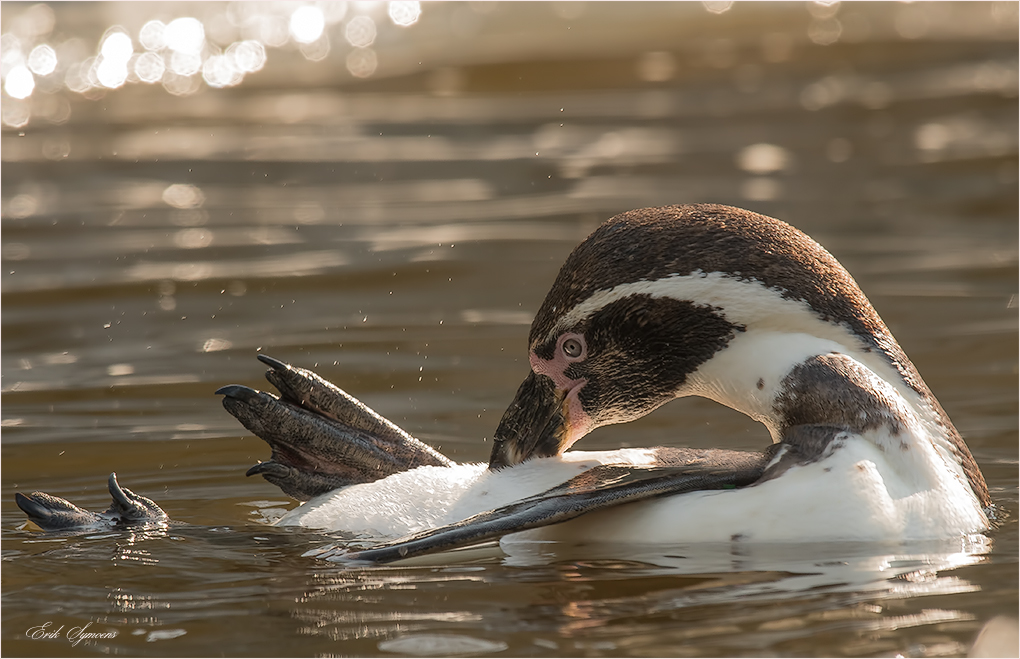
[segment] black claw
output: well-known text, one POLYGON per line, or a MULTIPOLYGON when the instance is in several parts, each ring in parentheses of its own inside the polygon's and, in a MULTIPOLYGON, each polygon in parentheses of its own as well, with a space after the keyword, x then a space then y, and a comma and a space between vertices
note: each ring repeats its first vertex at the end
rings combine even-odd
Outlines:
POLYGON ((241 385, 232 384, 221 387, 215 391, 215 395, 223 395, 232 398, 244 401, 250 401, 255 399, 261 394, 257 390, 241 385))
POLYGON ((272 450, 271 459, 250 468, 246 475, 260 474, 288 495, 303 501, 344 486, 377 480, 396 472, 423 465, 452 465, 452 461, 380 416, 356 399, 311 371, 295 367, 267 355, 260 354, 256 357, 269 368, 265 378, 281 392, 278 396, 239 385, 228 385, 219 389, 224 408, 252 433, 266 441, 272 450))
POLYGON ((112 472, 108 479, 108 488, 113 500, 113 504, 123 509, 133 509, 134 505, 125 491, 118 483, 116 473, 112 472))
POLYGON ((112 500, 111 506, 102 516, 117 524, 133 524, 137 523, 154 524, 166 523, 169 518, 161 508, 151 500, 120 486, 115 473, 111 473, 108 480, 108 485, 112 500))
POLYGON ((31 517, 38 516, 41 511, 41 509, 36 502, 29 497, 19 492, 15 492, 15 497, 16 503, 21 510, 31 517))
POLYGON ((263 354, 258 354, 257 359, 267 365, 275 369, 286 370, 290 369, 290 365, 282 361, 263 354))
POLYGON ((265 476, 273 476, 281 478, 287 477, 291 475, 291 468, 271 460, 265 462, 261 462, 253 466, 246 471, 245 475, 249 477, 254 475, 261 474, 265 476))
POLYGON ((84 510, 64 499, 40 492, 34 492, 27 496, 20 493, 15 494, 16 503, 34 524, 46 531, 65 530, 91 526, 102 521, 102 515, 84 510))
POLYGON ((34 492, 30 495, 24 495, 20 493, 15 493, 16 504, 35 523, 43 528, 62 528, 73 525, 73 520, 78 518, 89 519, 91 514, 64 500, 41 492, 34 492))

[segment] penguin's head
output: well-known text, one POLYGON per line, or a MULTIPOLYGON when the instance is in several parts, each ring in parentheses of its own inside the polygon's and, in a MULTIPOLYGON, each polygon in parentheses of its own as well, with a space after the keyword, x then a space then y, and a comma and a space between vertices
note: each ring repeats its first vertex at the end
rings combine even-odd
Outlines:
POLYGON ((830 254, 807 236, 784 222, 736 208, 706 204, 642 209, 621 214, 605 222, 570 254, 533 321, 528 341, 531 370, 499 424, 490 461, 491 469, 515 464, 530 458, 558 455, 596 427, 635 420, 678 396, 704 395, 746 412, 768 424, 767 412, 757 416, 753 399, 771 403, 782 376, 805 356, 761 355, 762 371, 721 358, 737 340, 768 351, 767 337, 801 335, 835 342, 854 353, 876 352, 887 365, 899 361, 902 352, 851 277, 830 254))

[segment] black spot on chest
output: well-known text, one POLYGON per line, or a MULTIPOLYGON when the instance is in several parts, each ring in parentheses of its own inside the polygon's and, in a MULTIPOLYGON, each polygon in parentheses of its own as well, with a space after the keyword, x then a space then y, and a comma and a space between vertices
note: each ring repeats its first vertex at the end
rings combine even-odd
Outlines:
POLYGON ((781 420, 784 431, 795 426, 819 424, 841 427, 858 434, 884 426, 892 436, 899 435, 904 423, 897 410, 896 403, 880 388, 875 386, 874 376, 862 366, 847 356, 835 353, 811 358, 792 369, 781 384, 781 390, 774 403, 774 411, 781 420))

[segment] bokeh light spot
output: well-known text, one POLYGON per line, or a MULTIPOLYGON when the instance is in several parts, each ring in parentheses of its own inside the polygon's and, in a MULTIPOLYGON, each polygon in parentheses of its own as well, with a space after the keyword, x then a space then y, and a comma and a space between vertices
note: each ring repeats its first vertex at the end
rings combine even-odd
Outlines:
POLYGON ((343 1, 320 2, 318 6, 323 13, 326 25, 334 25, 340 23, 346 16, 348 7, 348 3, 343 1))
POLYGON ((96 69, 95 74, 99 83, 108 88, 117 88, 121 86, 125 83, 128 76, 127 62, 103 57, 100 61, 96 69))
POLYGON ((766 174, 780 171, 790 166, 791 156, 787 150, 777 145, 765 143, 758 143, 746 147, 738 153, 736 159, 738 167, 745 171, 756 174, 766 174))
POLYGON ((185 76, 177 74, 172 70, 168 69, 164 74, 162 83, 164 88, 170 93, 176 96, 185 96, 197 92, 200 86, 200 80, 198 76, 185 76))
POLYGON ((289 28, 290 33, 297 42, 304 44, 315 42, 322 34, 325 26, 325 20, 322 11, 314 6, 306 5, 298 8, 290 17, 289 28))
POLYGON ((388 14, 393 23, 397 25, 406 27, 414 24, 419 20, 421 13, 421 4, 417 1, 409 1, 399 0, 390 2, 389 1, 388 14))
POLYGON ((311 43, 306 43, 299 44, 299 49, 302 55, 307 59, 311 61, 322 61, 327 57, 330 51, 330 43, 327 35, 325 34, 318 39, 311 43))
POLYGON ((189 228, 177 232, 174 236, 174 241, 175 245, 183 249, 199 249, 207 247, 212 243, 214 237, 213 232, 206 229, 198 228, 189 228))
POLYGON ((148 83, 155 83, 161 80, 165 71, 165 64, 161 56, 152 52, 146 52, 137 58, 134 64, 135 73, 141 81, 148 83))
POLYGON ((730 10, 734 4, 733 0, 702 0, 702 3, 706 10, 715 14, 721 14, 730 10))
POLYGON ((34 76, 26 65, 21 64, 13 67, 7 75, 4 85, 4 89, 9 96, 16 99, 24 99, 29 97, 33 93, 35 86, 34 76))
POLYGON ((374 74, 378 64, 375 52, 370 48, 359 49, 352 50, 346 59, 346 65, 349 72, 356 77, 363 78, 367 78, 374 74))
POLYGON ((174 184, 167 187, 162 194, 163 201, 174 208, 183 209, 197 208, 204 203, 205 199, 204 195, 200 188, 189 184, 174 184))
POLYGON ((2 62, 2 73, 4 77, 16 66, 24 63, 24 55, 21 49, 21 42, 14 34, 6 33, 0 36, 0 62, 2 62))
POLYGON ((840 21, 833 18, 828 19, 815 20, 808 26, 808 36, 811 41, 816 44, 825 46, 833 44, 838 40, 842 33, 842 25, 840 21))
POLYGON ((248 73, 254 72, 260 70, 264 65, 266 61, 266 54, 264 46, 259 41, 249 40, 232 44, 227 50, 226 54, 233 59, 235 65, 240 71, 248 73))
POLYGON ((271 47, 278 48, 284 46, 288 42, 289 36, 289 21, 283 17, 271 15, 260 15, 256 22, 258 29, 254 35, 257 39, 266 45, 271 47))
POLYGON ((163 49, 166 45, 164 34, 166 26, 161 20, 150 20, 144 24, 139 33, 139 42, 146 50, 155 51, 163 49))
POLYGON ((211 87, 224 87, 238 84, 241 80, 243 74, 235 65, 232 57, 225 55, 218 55, 208 58, 202 68, 203 78, 211 87))
POLYGON ((13 127, 21 127, 27 124, 31 117, 30 106, 28 102, 15 100, 3 102, 0 106, 0 113, 2 113, 2 122, 6 125, 13 127))
POLYGON ((198 55, 202 49, 205 39, 204 26, 198 19, 191 17, 182 17, 171 21, 165 28, 163 35, 166 45, 175 52, 198 55))
POLYGON ((30 54, 27 61, 29 69, 34 73, 41 76, 49 75, 55 70, 58 63, 56 53, 52 47, 46 44, 42 44, 35 47, 30 54))
POLYGON ((946 125, 940 123, 932 122, 923 125, 916 130, 914 138, 915 144, 918 149, 929 151, 935 151, 944 149, 948 146, 952 139, 952 134, 950 130, 946 125))
POLYGON ((15 219, 23 219, 35 215, 39 210, 39 201, 35 196, 27 194, 20 194, 11 199, 8 205, 8 214, 15 219))
POLYGON ((832 18, 840 11, 840 4, 839 0, 816 0, 807 4, 807 11, 816 19, 822 20, 832 18))
POLYGON ((202 345, 201 352, 206 353, 227 350, 233 346, 232 342, 226 339, 216 338, 210 338, 202 345))
POLYGON ((810 111, 816 111, 844 100, 847 93, 847 85, 842 78, 835 76, 827 76, 821 80, 807 86, 800 92, 799 99, 802 107, 810 111))
POLYGON ((170 68, 177 74, 181 76, 191 76, 198 72, 202 67, 202 57, 196 53, 189 53, 181 51, 174 51, 170 58, 170 68))
POLYGON ((72 91, 76 93, 83 93, 89 89, 90 85, 87 75, 88 71, 87 64, 84 62, 79 64, 72 64, 68 69, 65 75, 65 85, 72 91))
POLYGON ((85 60, 82 64, 81 74, 83 78, 87 83, 89 87, 98 87, 102 85, 98 78, 98 66, 99 62, 97 57, 92 57, 85 60))
MULTIPOLYGON (((366 48, 374 43, 377 33, 375 23, 371 17, 362 15, 354 18, 346 25, 345 32, 345 38, 351 45, 357 48, 366 48)), ((348 61, 348 67, 350 70, 350 65, 348 61)))
POLYGON ((104 60, 117 62, 121 64, 126 63, 133 53, 133 47, 131 39, 125 32, 116 31, 108 34, 104 40, 101 47, 100 52, 104 60))

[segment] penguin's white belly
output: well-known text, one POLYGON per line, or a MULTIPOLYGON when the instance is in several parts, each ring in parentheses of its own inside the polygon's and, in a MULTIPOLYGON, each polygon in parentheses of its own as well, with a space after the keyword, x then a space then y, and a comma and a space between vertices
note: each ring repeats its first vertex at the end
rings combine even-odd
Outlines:
MULTIPOLYGON (((887 453, 868 441, 854 441, 815 462, 793 466, 777 477, 746 488, 696 492, 642 501, 588 514, 574 520, 509 536, 509 541, 548 540, 661 543, 726 542, 734 540, 760 542, 890 541, 952 537, 987 530, 987 518, 967 485, 948 471, 921 486, 887 460, 887 453)), ((317 497, 284 516, 278 523, 377 536, 397 537, 449 524, 547 490, 598 464, 652 465, 655 453, 640 448, 606 452, 570 452, 558 457, 529 461, 507 470, 489 471, 483 463, 446 467, 422 467, 317 497)))
POLYGON ((629 504, 586 515, 566 523, 516 534, 511 540, 632 541, 636 538, 648 543, 768 542, 891 541, 951 538, 988 529, 988 521, 978 501, 965 483, 948 473, 933 486, 919 490, 913 482, 902 480, 896 468, 886 460, 886 454, 871 443, 858 441, 848 445, 817 462, 792 467, 779 477, 742 489, 695 492, 629 504))
POLYGON ((546 491, 595 466, 602 464, 650 465, 654 460, 654 452, 646 449, 624 449, 615 451, 586 452, 574 451, 557 457, 532 460, 509 469, 490 472, 485 464, 462 464, 449 467, 426 466, 395 474, 378 481, 352 486, 316 497, 286 514, 276 524, 393 537, 397 537, 456 522, 476 514, 504 506, 520 499, 546 491))

